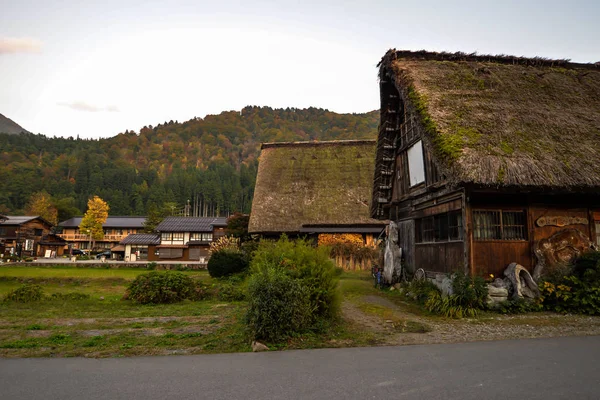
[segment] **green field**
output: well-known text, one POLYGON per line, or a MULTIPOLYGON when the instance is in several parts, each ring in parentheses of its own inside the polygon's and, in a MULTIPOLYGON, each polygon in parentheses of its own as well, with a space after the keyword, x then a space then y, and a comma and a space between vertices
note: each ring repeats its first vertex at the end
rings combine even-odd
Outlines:
MULTIPOLYGON (((39 284, 47 296, 56 293, 87 293, 91 298, 83 300, 46 300, 29 303, 0 302, 0 357, 62 356, 109 357, 139 355, 191 354, 221 352, 250 351, 250 339, 246 336, 243 321, 247 303, 222 301, 216 298, 165 305, 142 305, 122 299, 128 285, 136 276, 149 271, 137 269, 89 269, 57 266, 45 267, 0 267, 0 298, 25 283, 39 284)), ((341 320, 317 335, 310 334, 282 343, 270 344, 273 349, 290 348, 327 347, 370 344, 373 339, 369 334, 356 330, 341 320)), ((371 290, 370 283, 363 275, 344 275, 341 286, 353 290, 371 290)), ((195 279, 203 280, 210 287, 218 287, 224 282, 211 279, 206 271, 182 271, 195 279)))

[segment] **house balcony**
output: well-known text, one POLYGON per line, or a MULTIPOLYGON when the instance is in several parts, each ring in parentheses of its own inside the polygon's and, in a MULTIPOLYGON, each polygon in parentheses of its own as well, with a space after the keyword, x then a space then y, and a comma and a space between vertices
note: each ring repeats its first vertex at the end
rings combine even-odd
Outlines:
MULTIPOLYGON (((58 236, 68 242, 72 242, 79 241, 86 242, 90 240, 90 236, 83 234, 59 234, 58 236)), ((125 234, 119 235, 110 234, 108 235, 104 235, 104 238, 100 241, 105 242, 119 242, 129 235, 125 234)))

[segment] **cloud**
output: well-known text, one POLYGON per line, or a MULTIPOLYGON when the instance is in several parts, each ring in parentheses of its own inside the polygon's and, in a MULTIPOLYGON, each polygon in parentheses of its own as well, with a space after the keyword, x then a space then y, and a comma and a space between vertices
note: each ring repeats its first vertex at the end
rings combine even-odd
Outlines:
POLYGON ((120 112, 119 108, 114 105, 109 105, 105 107, 101 107, 94 105, 81 101, 75 101, 70 103, 62 102, 56 103, 60 106, 68 107, 75 111, 92 112, 120 112))
POLYGON ((0 54, 23 53, 36 53, 41 51, 42 42, 36 39, 28 38, 22 38, 0 37, 0 54))

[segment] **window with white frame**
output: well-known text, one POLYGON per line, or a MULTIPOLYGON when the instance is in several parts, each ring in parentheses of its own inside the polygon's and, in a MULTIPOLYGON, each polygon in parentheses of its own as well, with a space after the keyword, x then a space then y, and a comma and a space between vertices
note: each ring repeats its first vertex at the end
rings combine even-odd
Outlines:
POLYGON ((191 233, 190 238, 190 240, 203 241, 212 241, 213 239, 213 234, 204 232, 205 233, 196 232, 195 233, 191 233))
POLYGON ((422 141, 419 141, 409 148, 407 153, 410 184, 411 187, 425 182, 425 174, 422 141))

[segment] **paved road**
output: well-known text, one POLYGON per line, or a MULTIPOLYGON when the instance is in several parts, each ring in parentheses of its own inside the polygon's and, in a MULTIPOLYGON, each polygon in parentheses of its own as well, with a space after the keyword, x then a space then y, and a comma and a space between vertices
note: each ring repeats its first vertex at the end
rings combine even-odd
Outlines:
POLYGON ((144 399, 365 399, 546 399, 600 399, 600 336, 438 345, 342 349, 189 356, 151 357, 112 359, 0 359, 0 399, 144 399))

